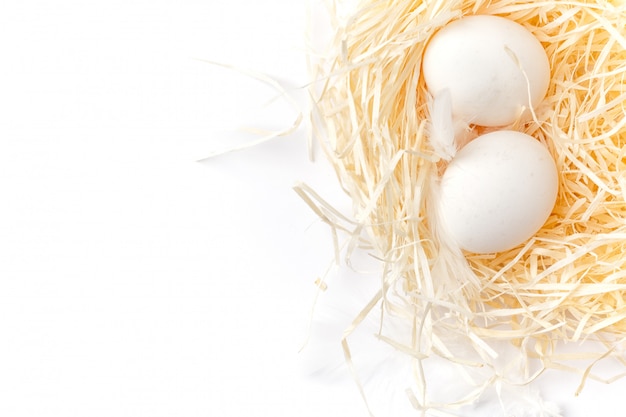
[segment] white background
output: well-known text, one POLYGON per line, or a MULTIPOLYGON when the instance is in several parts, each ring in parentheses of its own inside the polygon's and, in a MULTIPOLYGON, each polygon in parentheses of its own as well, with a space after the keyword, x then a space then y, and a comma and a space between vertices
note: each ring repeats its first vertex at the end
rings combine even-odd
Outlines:
MULTIPOLYGON (((340 193, 333 174, 322 160, 312 164, 307 157, 306 125, 292 136, 200 163, 196 161, 214 152, 255 138, 236 129, 254 127, 277 130, 292 126, 298 112, 262 82, 200 60, 213 60, 276 77, 305 110, 304 87, 308 80, 305 64, 306 4, 296 0, 122 1, 28 1, 0 2, 0 353, 0 416, 186 416, 364 416, 368 414, 344 365, 339 341, 341 333, 375 289, 375 274, 349 274, 345 268, 330 269, 330 290, 321 296, 309 346, 299 353, 308 333, 307 325, 316 292, 313 282, 325 272, 333 256, 330 233, 290 188, 299 180, 308 183, 346 213, 350 204, 340 193)), ((577 399, 571 397, 579 379, 557 374, 543 384, 544 397, 559 404, 567 416, 584 416, 617 415, 624 384, 608 387, 594 383, 577 399)))

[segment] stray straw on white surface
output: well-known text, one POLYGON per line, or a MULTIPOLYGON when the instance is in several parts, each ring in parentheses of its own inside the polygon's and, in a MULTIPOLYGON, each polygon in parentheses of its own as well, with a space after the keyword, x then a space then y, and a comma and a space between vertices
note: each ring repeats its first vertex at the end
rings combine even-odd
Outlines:
MULTIPOLYGON (((435 354, 460 364, 480 362, 495 369, 492 343, 508 341, 527 359, 540 362, 539 371, 527 370, 527 383, 549 368, 579 372, 582 387, 587 378, 604 379, 592 371, 597 361, 611 357, 626 365, 621 354, 626 333, 626 8, 624 1, 400 0, 386 1, 364 0, 345 18, 333 17, 335 36, 325 57, 312 62, 315 82, 311 87, 313 132, 336 171, 340 184, 353 201, 353 220, 324 216, 336 230, 350 231, 356 239, 365 239, 373 254, 383 262, 381 290, 354 321, 354 328, 379 305, 385 314, 405 317, 415 326, 412 345, 402 347, 419 362, 435 354), (433 185, 446 162, 439 158, 430 144, 429 98, 421 73, 421 59, 428 40, 440 28, 454 19, 473 14, 497 15, 513 20, 530 30, 545 47, 551 66, 551 80, 547 96, 528 120, 519 120, 512 127, 546 143, 560 171, 558 200, 550 218, 532 240, 509 251, 487 255, 453 253, 431 227, 438 213, 432 213, 433 185), (559 353, 558 344, 586 340, 598 340, 605 348, 573 357, 559 353), (581 369, 566 364, 570 358, 587 362, 581 369), (457 348, 460 340, 472 347, 471 354, 457 348)), ((432 404, 426 396, 410 393, 409 398, 420 411, 446 408, 446 404, 432 404)), ((317 210, 332 214, 332 209, 305 189, 297 187, 317 210)), ((485 386, 456 401, 457 405, 477 399, 485 386)), ((343 340, 346 357, 350 363, 349 330, 343 340)), ((417 371, 418 390, 426 391, 424 375, 417 371)), ((471 126, 469 136, 485 133, 487 129, 471 126)), ((329 4, 331 16, 339 7, 339 0, 329 4)), ((495 381, 507 375, 494 375, 495 381)))

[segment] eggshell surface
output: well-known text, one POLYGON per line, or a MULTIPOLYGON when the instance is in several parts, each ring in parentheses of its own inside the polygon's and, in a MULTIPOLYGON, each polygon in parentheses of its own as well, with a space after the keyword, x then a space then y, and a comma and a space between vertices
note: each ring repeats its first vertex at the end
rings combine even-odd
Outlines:
POLYGON ((474 253, 488 253, 508 250, 524 242, 533 236, 547 220, 554 206, 558 190, 558 175, 555 163, 546 147, 531 136, 515 131, 504 130, 490 133, 478 137, 461 149, 447 167, 441 179, 441 186, 438 204, 443 225, 449 235, 461 248, 474 253))
POLYGON ((530 107, 536 107, 546 95, 550 78, 550 64, 544 48, 534 35, 521 25, 511 20, 496 16, 484 15, 473 15, 451 22, 436 33, 429 42, 425 51, 422 65, 423 75, 428 89, 434 95, 444 89, 449 89, 452 99, 452 108, 454 116, 465 122, 485 126, 504 126, 515 122, 530 107))

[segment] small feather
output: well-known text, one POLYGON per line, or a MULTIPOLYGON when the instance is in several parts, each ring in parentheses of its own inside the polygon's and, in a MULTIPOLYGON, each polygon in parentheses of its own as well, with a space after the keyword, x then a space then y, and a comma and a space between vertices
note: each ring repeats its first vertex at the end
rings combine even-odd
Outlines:
POLYGON ((430 140, 436 154, 443 159, 447 161, 451 160, 457 152, 457 147, 455 141, 455 131, 452 113, 452 107, 450 91, 445 89, 436 94, 432 99, 431 112, 431 131, 430 140))

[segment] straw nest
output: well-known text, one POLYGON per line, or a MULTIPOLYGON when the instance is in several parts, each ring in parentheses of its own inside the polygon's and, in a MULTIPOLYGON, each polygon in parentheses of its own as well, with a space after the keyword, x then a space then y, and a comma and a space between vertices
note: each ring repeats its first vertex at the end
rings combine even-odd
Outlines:
MULTIPOLYGON (((530 380, 549 367, 579 371, 584 378, 595 376, 591 367, 599 360, 611 356, 620 360, 626 331, 626 20, 626 6, 619 0, 543 1, 483 0, 362 0, 352 12, 340 17, 336 3, 329 5, 336 33, 328 54, 314 63, 316 84, 311 88, 313 107, 313 130, 336 171, 340 184, 353 201, 353 215, 346 219, 307 189, 300 189, 322 217, 336 229, 349 232, 348 249, 364 244, 384 265, 380 292, 355 320, 355 326, 378 306, 382 306, 383 317, 396 316, 412 323, 413 333, 395 342, 395 346, 418 359, 436 355, 461 363, 471 357, 488 364, 496 355, 491 343, 508 340, 525 356, 541 363, 538 371, 528 375, 530 380), (445 268, 436 267, 446 249, 433 231, 429 203, 433 186, 443 166, 429 143, 429 96, 420 70, 423 52, 430 37, 450 21, 472 14, 500 15, 523 25, 543 44, 551 63, 551 80, 547 96, 531 118, 511 126, 547 144, 560 172, 559 192, 555 208, 545 225, 531 240, 507 252, 484 255, 465 253, 445 268), (602 341, 602 348, 578 358, 588 360, 582 369, 569 368, 556 346, 562 342, 589 340, 602 341), (458 350, 459 342, 472 348, 474 357, 458 350)), ((472 126, 472 136, 485 132, 472 126)), ((347 359, 351 353, 344 339, 347 359)))

